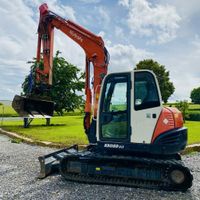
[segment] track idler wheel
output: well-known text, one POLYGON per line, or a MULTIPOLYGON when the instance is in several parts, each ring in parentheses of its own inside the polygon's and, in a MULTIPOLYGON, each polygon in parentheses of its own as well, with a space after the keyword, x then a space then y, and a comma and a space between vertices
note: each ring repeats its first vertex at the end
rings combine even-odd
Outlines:
POLYGON ((170 182, 171 187, 175 190, 184 191, 185 191, 192 186, 193 175, 190 172, 188 168, 184 167, 176 166, 178 167, 174 167, 170 169, 168 175, 170 182))

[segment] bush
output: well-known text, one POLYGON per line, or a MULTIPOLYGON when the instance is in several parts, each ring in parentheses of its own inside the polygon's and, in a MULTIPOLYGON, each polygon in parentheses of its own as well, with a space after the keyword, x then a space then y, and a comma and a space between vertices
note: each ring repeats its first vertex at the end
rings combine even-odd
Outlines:
POLYGON ((187 117, 186 115, 186 120, 193 121, 200 121, 200 111, 189 111, 187 117))
POLYGON ((178 102, 175 104, 175 108, 176 107, 182 112, 184 123, 185 123, 186 118, 188 114, 189 103, 185 100, 183 101, 178 102))
POLYGON ((198 104, 200 104, 200 87, 196 88, 194 88, 191 92, 190 98, 191 98, 193 103, 198 104))

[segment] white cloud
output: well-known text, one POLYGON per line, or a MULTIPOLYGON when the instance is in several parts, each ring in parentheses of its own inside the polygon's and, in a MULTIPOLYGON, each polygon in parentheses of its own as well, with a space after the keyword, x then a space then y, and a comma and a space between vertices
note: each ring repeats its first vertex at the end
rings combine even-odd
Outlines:
POLYGON ((37 27, 36 23, 33 19, 33 11, 22 2, 23 1, 18 0, 14 1, 10 1, 2 0, 1 3, 1 14, 2 20, 0 20, 0 44, 1 48, 0 55, 0 86, 1 84, 0 91, 0 95, 2 99, 5 95, 8 98, 12 98, 13 94, 13 91, 18 92, 20 88, 16 86, 23 82, 24 77, 26 73, 28 73, 29 69, 26 65, 26 61, 34 56, 36 49, 35 51, 36 44, 32 41, 37 41, 35 32, 36 34, 37 27))
MULTIPOLYGON (((1 98, 6 98, 12 99, 14 93, 20 94, 21 87, 20 89, 19 85, 23 83, 25 75, 29 74, 30 66, 26 62, 36 56, 37 36, 37 32, 38 20, 39 12, 38 7, 43 1, 38 0, 33 1, 27 0, 12 0, 14 1, 1 0, 0 9, 1 15, 3 20, 0 20, 0 44, 1 48, 0 55, 0 94, 1 98)), ((63 35, 58 37, 61 39, 56 38, 58 34, 56 31, 55 38, 55 50, 58 49, 63 52, 63 56, 66 54, 70 61, 74 61, 73 63, 80 66, 85 57, 80 55, 82 53, 79 47, 73 44, 73 42, 64 40, 68 37, 63 35), (82 56, 83 58, 81 61, 82 56)), ((57 0, 47 0, 50 10, 55 10, 55 12, 62 16, 75 20, 75 13, 71 7, 60 5, 57 0)))
POLYGON ((101 31, 97 34, 103 38, 105 37, 105 32, 103 31, 101 31))
POLYGON ((186 1, 180 0, 162 0, 161 2, 162 4, 166 4, 167 3, 175 6, 181 16, 184 20, 182 21, 189 20, 187 19, 194 15, 200 12, 200 1, 198 0, 191 0, 187 1, 187 0, 186 1))
POLYGON ((123 38, 124 40, 124 35, 125 37, 123 29, 121 27, 117 26, 115 28, 115 34, 117 38, 123 38))
POLYGON ((181 19, 179 15, 177 13, 175 7, 168 5, 160 5, 158 4, 154 6, 146 0, 132 0, 128 1, 122 0, 118 3, 128 8, 129 11, 128 18, 127 22, 132 34, 138 34, 142 36, 145 36, 153 38, 150 43, 158 43, 160 44, 165 43, 170 41, 176 37, 176 32, 179 27, 179 23, 181 19))
MULTIPOLYGON (((45 3, 47 3, 48 6, 50 10, 61 16, 71 20, 76 21, 75 12, 73 8, 69 6, 66 6, 62 4, 57 0, 46 0, 45 3)), ((29 0, 25 0, 25 1, 27 5, 32 7, 33 9, 38 10, 40 5, 44 3, 44 1, 42 0, 33 0, 35 1, 29 0)), ((36 14, 39 14, 39 10, 38 13, 36 14)))
POLYGON ((104 28, 108 28, 108 25, 110 21, 110 18, 108 10, 104 7, 102 6, 98 6, 100 7, 96 7, 96 9, 99 14, 98 18, 99 22, 99 25, 100 23, 103 27, 104 25, 104 28))
POLYGON ((22 48, 22 47, 18 42, 11 38, 7 36, 1 36, 0 39, 0 44, 1 48, 3 47, 2 51, 0 51, 0 56, 1 58, 6 57, 7 57, 8 54, 13 57, 15 55, 19 54, 21 52, 22 48), (11 49, 12 46, 12 51, 11 49))
POLYGON ((72 19, 70 20, 76 21, 75 12, 73 8, 69 6, 62 6, 63 10, 63 14, 65 15, 62 15, 67 17, 67 19, 72 19))
POLYGON ((90 4, 93 3, 98 3, 102 0, 78 0, 84 3, 90 4))
POLYGON ((119 0, 118 4, 126 7, 129 7, 129 0, 119 0))
POLYGON ((85 67, 85 63, 84 65, 85 59, 85 54, 82 48, 77 44, 73 41, 67 36, 61 32, 59 31, 55 31, 55 37, 54 53, 57 49, 58 50, 62 52, 61 56, 62 56, 67 59, 67 61, 77 66, 82 69, 86 68, 85 67))
MULTIPOLYGON (((193 44, 196 51, 196 52, 200 53, 200 36, 197 34, 196 33, 194 40, 192 41, 192 45, 193 44)), ((200 55, 199 54, 199 56, 200 56, 200 55)))
POLYGON ((104 38, 103 39, 106 47, 110 55, 110 61, 108 69, 108 72, 117 72, 128 71, 133 70, 138 62, 144 59, 152 58, 154 55, 153 53, 149 52, 144 49, 137 48, 133 45, 132 44, 128 45, 124 44, 117 43, 119 44, 113 44, 111 40, 106 39, 106 33, 102 31, 97 34, 104 38))
POLYGON ((114 44, 114 45, 110 42, 105 42, 107 43, 107 47, 111 58, 109 68, 109 72, 116 72, 133 70, 135 67, 136 63, 137 63, 141 60, 145 59, 150 58, 154 55, 153 54, 143 49, 139 49, 132 45, 114 44))
POLYGON ((181 100, 190 100, 189 98, 191 90, 196 87, 200 87, 200 69, 199 65, 200 51, 200 39, 198 35, 196 35, 189 45, 188 43, 188 48, 179 49, 178 52, 174 49, 172 50, 167 52, 167 57, 165 53, 162 57, 161 55, 155 54, 155 59, 159 61, 159 63, 164 64, 166 67, 170 72, 170 77, 175 86, 175 91, 174 95, 172 95, 171 99, 172 101, 181 100))

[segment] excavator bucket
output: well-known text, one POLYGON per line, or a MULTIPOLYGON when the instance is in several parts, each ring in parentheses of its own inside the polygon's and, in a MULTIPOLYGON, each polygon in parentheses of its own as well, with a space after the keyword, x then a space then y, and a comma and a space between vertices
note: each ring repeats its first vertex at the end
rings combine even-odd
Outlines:
POLYGON ((41 116, 44 117, 53 116, 54 107, 54 103, 53 101, 37 99, 35 98, 28 97, 16 95, 15 96, 12 103, 12 105, 13 109, 22 117, 37 117, 41 116))

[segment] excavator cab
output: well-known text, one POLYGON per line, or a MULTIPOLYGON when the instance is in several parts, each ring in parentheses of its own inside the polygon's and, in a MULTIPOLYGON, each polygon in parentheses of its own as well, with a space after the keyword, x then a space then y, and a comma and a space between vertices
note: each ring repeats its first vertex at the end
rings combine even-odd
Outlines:
POLYGON ((182 118, 180 112, 174 109, 166 108, 162 107, 160 90, 155 76, 150 70, 137 70, 124 73, 113 73, 106 76, 104 80, 99 103, 99 110, 97 120, 97 125, 96 129, 97 135, 97 141, 99 146, 107 151, 111 152, 114 150, 129 152, 140 152, 155 155, 174 155, 176 154, 185 148, 187 140, 187 129, 183 127, 182 118))
POLYGON ((154 76, 150 71, 147 70, 143 71, 136 71, 124 73, 113 73, 108 75, 105 79, 103 85, 99 108, 99 111, 97 131, 100 141, 112 141, 126 143, 134 142, 141 143, 150 143, 153 130, 153 128, 150 132, 149 126, 155 127, 155 125, 162 109, 161 106, 161 100, 159 92, 158 85, 154 76), (138 129, 138 124, 140 124, 142 123, 147 126, 142 128, 138 129), (144 133, 142 137, 140 133, 144 133), (141 118, 138 121, 138 116, 141 118))

